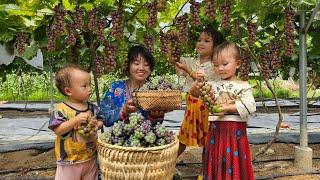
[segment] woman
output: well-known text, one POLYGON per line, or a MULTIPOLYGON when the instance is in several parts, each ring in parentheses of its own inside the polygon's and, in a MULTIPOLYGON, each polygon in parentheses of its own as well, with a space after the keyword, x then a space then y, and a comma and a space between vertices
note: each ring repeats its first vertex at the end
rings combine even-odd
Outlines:
POLYGON ((134 112, 139 112, 147 119, 153 120, 163 118, 165 112, 155 111, 149 111, 149 112, 138 109, 135 105, 132 99, 132 92, 142 86, 146 82, 154 68, 154 59, 151 53, 144 47, 137 45, 139 46, 134 46, 129 49, 127 66, 125 71, 128 75, 129 79, 125 80, 120 80, 112 83, 110 88, 105 94, 105 96, 100 105, 104 115, 104 125, 108 127, 112 125, 119 120, 124 120, 128 119, 129 115, 134 112))

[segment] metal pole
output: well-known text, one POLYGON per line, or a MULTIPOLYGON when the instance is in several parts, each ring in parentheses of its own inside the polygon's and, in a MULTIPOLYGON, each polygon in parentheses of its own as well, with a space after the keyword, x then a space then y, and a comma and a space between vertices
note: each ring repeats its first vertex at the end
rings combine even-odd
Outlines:
POLYGON ((310 17, 308 22, 306 26, 302 26, 304 27, 303 29, 303 33, 307 33, 308 29, 309 29, 314 18, 317 13, 320 9, 320 0, 319 0, 316 5, 311 16, 310 17))
POLYGON ((50 75, 49 73, 50 79, 50 114, 53 108, 54 100, 53 101, 54 96, 53 93, 54 95, 53 90, 53 76, 51 60, 52 60, 50 56, 49 59, 49 64, 50 72, 49 70, 50 75))
POLYGON ((303 147, 307 147, 308 145, 307 123, 307 72, 306 43, 306 33, 303 32, 303 28, 305 27, 305 18, 306 14, 303 10, 300 15, 300 29, 299 44, 300 48, 299 55, 299 83, 300 89, 299 87, 300 101, 300 146, 303 147))

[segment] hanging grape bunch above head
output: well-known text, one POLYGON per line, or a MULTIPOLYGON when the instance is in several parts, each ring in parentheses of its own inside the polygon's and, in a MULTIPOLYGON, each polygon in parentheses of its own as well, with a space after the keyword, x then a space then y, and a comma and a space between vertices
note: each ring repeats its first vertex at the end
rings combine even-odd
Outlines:
POLYGON ((110 30, 111 35, 115 38, 118 39, 122 38, 123 34, 124 26, 124 12, 123 8, 119 7, 118 7, 117 11, 111 14, 112 22, 112 26, 110 30))
POLYGON ((216 12, 216 0, 206 0, 204 1, 205 3, 205 16, 211 20, 213 20, 211 21, 215 20, 216 12))
POLYGON ((160 12, 162 12, 166 9, 167 5, 166 1, 168 0, 156 0, 157 4, 157 10, 160 12))
POLYGON ((144 43, 147 49, 152 53, 154 53, 154 38, 151 34, 147 33, 146 33, 144 37, 144 43))
POLYGON ((178 34, 179 42, 182 43, 187 43, 188 41, 188 23, 187 18, 188 18, 186 14, 178 17, 177 18, 175 24, 178 30, 178 34))
POLYGON ((231 2, 228 0, 221 4, 221 8, 220 6, 222 16, 221 27, 225 29, 229 29, 230 25, 230 21, 231 7, 231 2))
POLYGON ((181 61, 180 60, 181 54, 181 47, 179 45, 179 40, 178 33, 176 32, 171 32, 169 36, 170 38, 170 57, 171 55, 170 61, 177 62, 181 61))
POLYGON ((285 55, 289 57, 291 57, 294 53, 294 49, 295 31, 295 12, 292 10, 288 8, 286 8, 284 9, 285 19, 285 23, 284 27, 285 33, 284 31, 285 37, 285 55))
POLYGON ((155 1, 152 3, 147 2, 145 6, 146 6, 148 14, 147 26, 150 28, 155 28, 157 24, 157 2, 155 1))
POLYGON ((83 19, 84 13, 84 11, 78 6, 76 9, 74 21, 75 21, 75 28, 79 30, 82 30, 84 23, 83 19))
POLYGON ((201 21, 199 13, 200 13, 200 3, 195 1, 196 0, 191 0, 190 3, 191 4, 190 8, 191 20, 190 19, 191 25, 195 26, 199 26, 201 25, 201 21))
POLYGON ((59 4, 54 7, 54 18, 52 24, 50 28, 47 32, 48 40, 47 47, 48 51, 54 51, 56 48, 56 38, 60 35, 64 34, 65 30, 65 23, 64 18, 65 20, 66 11, 62 8, 60 4, 59 4))
POLYGON ((170 50, 169 48, 169 44, 170 42, 168 34, 164 33, 161 30, 160 35, 160 40, 161 54, 167 56, 168 56, 170 50))
POLYGON ((249 46, 251 46, 255 43, 256 39, 256 30, 257 28, 255 24, 250 20, 247 22, 248 38, 248 42, 249 46))

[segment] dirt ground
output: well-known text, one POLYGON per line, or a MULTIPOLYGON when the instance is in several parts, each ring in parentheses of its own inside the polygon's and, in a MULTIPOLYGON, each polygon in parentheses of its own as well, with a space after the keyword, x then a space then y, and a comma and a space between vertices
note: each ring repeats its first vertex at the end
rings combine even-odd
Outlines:
MULTIPOLYGON (((294 144, 275 143, 271 148, 272 150, 265 154, 257 158, 256 162, 253 162, 256 179, 277 179, 281 180, 288 179, 300 180, 313 179, 320 179, 320 171, 316 171, 320 169, 320 144, 311 144, 310 146, 313 150, 313 158, 314 156, 313 165, 315 174, 311 175, 298 175, 302 173, 301 171, 293 166, 294 144)), ((31 149, 33 150, 28 150, 4 153, 0 153, 0 176, 2 180, 11 179, 53 179, 55 171, 55 165, 54 150, 42 151, 31 149)), ((196 176, 201 173, 201 149, 197 148, 190 148, 178 159, 176 167, 181 173, 184 178, 182 179, 196 179, 196 176)), ((252 152, 253 154, 264 145, 251 145, 252 152)))
MULTIPOLYGON (((312 174, 303 174, 299 169, 294 167, 293 163, 294 159, 294 148, 295 144, 285 143, 274 143, 268 153, 260 156, 253 162, 256 179, 276 179, 283 180, 288 179, 299 180, 320 179, 320 144, 312 144, 308 146, 313 149, 313 169, 312 174)), ((55 172, 56 165, 55 164, 54 149, 42 150, 32 149, 28 150, 3 153, 0 153, 0 179, 3 180, 37 179, 53 179, 55 172)), ((201 148, 187 148, 184 154, 178 158, 176 167, 183 177, 183 179, 189 179, 191 180, 196 179, 197 175, 201 174, 202 165, 201 164, 201 148)), ((40 115, 46 116, 48 112, 20 112, 11 110, 5 113, 7 118, 9 116, 12 118, 19 116, 37 117, 40 115)), ((252 154, 254 154, 262 147, 266 145, 264 144, 256 145, 252 144, 251 147, 252 154)), ((1 111, 2 115, 6 111, 1 111)))

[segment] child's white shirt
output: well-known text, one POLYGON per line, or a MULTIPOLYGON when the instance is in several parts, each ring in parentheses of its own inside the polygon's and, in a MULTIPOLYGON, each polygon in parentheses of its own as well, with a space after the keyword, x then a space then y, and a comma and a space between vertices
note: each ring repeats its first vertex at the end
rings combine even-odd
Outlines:
MULTIPOLYGON (((201 64, 200 62, 200 58, 192 57, 181 57, 181 60, 179 61, 182 61, 186 63, 187 68, 191 69, 194 72, 203 72, 208 81, 215 81, 217 80, 217 76, 214 72, 213 68, 212 63, 211 61, 206 62, 201 64)), ((188 92, 191 86, 191 85, 194 81, 187 73, 183 73, 179 75, 187 76, 186 77, 186 83, 183 88, 184 93, 185 92, 188 92)))
POLYGON ((221 80, 219 81, 209 81, 208 83, 213 86, 212 87, 215 93, 215 100, 223 98, 227 101, 229 96, 230 97, 234 97, 231 99, 235 99, 235 103, 237 110, 238 114, 226 114, 222 116, 209 116, 209 121, 234 121, 247 122, 248 120, 248 116, 256 111, 256 104, 253 96, 252 89, 248 82, 246 81, 225 81, 221 80))

